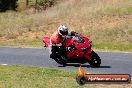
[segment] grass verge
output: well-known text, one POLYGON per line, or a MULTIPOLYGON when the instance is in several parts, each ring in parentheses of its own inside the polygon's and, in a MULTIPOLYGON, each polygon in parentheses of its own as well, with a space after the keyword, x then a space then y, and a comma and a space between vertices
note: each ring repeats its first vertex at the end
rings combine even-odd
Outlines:
POLYGON ((98 43, 100 44, 96 43, 97 44, 93 45, 93 48, 98 49, 109 50, 113 50, 124 51, 128 51, 132 52, 132 43, 117 43, 119 42, 115 43, 113 42, 110 42, 106 43, 98 43))
POLYGON ((26 66, 10 65, 8 65, 4 66, 0 65, 0 88, 106 88, 104 87, 111 88, 131 88, 132 86, 132 84, 101 84, 87 84, 83 86, 78 85, 76 82, 75 77, 75 73, 70 71, 56 70, 58 69, 48 68, 32 67, 26 66))
POLYGON ((78 87, 78 86, 75 81, 74 76, 75 75, 71 72, 67 72, 60 70, 53 69, 49 68, 45 68, 31 67, 25 67, 14 65, 10 66, 0 66, 0 88, 61 88, 78 87))
MULTIPOLYGON (((42 43, 42 39, 38 38, 33 38, 35 39, 26 39, 18 40, 20 39, 12 40, 4 42, 1 41, 0 43, 0 47, 4 47, 2 46, 7 47, 16 47, 25 48, 29 47, 36 48, 43 48, 44 44, 42 43)), ((93 48, 94 49, 101 50, 105 50, 120 51, 127 51, 132 52, 132 43, 128 43, 124 42, 125 43, 111 42, 107 42, 105 43, 93 43, 92 49, 93 48)))

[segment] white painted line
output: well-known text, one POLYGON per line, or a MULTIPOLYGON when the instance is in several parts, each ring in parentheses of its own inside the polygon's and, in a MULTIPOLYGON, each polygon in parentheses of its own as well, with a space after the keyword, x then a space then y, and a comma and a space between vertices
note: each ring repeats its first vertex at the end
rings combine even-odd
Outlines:
POLYGON ((0 64, 4 66, 9 65, 7 64, 0 64))
POLYGON ((92 49, 98 52, 103 52, 114 53, 114 52, 117 53, 127 53, 130 54, 128 53, 132 54, 132 52, 122 51, 120 51, 116 50, 118 51, 114 50, 100 50, 92 49))

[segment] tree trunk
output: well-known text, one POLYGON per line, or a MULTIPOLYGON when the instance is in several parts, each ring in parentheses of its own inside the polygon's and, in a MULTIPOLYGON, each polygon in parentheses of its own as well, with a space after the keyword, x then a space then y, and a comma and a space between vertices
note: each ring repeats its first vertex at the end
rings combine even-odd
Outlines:
POLYGON ((29 0, 26 0, 26 6, 27 8, 29 4, 29 0))

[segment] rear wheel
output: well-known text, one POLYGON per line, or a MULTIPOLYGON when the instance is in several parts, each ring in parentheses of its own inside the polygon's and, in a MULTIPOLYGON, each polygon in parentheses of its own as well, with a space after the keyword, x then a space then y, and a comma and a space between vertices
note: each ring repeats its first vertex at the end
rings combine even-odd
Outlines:
POLYGON ((100 67, 101 61, 100 56, 99 58, 98 54, 93 51, 90 55, 91 59, 89 62, 90 65, 94 67, 100 67))

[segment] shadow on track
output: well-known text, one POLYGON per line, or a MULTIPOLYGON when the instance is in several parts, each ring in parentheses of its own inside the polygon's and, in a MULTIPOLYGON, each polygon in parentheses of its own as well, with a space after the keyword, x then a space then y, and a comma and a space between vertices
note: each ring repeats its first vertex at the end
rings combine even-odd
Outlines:
MULTIPOLYGON (((80 67, 80 64, 65 64, 67 65, 62 66, 64 65, 60 65, 57 67, 69 67, 67 66, 72 67, 80 67)), ((93 68, 97 68, 95 67, 93 67, 89 65, 83 64, 85 65, 81 65, 81 67, 93 68)), ((99 68, 111 68, 111 66, 99 66, 101 67, 96 67, 99 68)))

